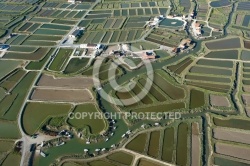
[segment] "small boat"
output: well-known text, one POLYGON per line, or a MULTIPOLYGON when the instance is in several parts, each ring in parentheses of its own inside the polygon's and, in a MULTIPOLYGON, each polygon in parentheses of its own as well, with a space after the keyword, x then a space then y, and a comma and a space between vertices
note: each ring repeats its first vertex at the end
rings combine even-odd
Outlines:
POLYGON ((47 157, 47 156, 44 152, 40 151, 40 155, 43 157, 47 157))
POLYGON ((60 142, 62 143, 59 143, 55 146, 61 146, 65 144, 65 142, 60 142))

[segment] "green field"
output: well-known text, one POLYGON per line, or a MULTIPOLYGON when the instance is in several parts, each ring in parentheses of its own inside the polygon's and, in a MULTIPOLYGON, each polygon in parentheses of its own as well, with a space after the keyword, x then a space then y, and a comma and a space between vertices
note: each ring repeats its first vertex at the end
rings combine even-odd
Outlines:
POLYGON ((20 138, 21 135, 20 134, 19 129, 16 123, 15 122, 11 122, 5 121, 0 120, 0 138, 7 139, 16 139, 20 138))
POLYGON ((177 165, 185 166, 187 164, 188 156, 188 151, 187 153, 188 146, 187 148, 188 144, 187 140, 188 136, 188 124, 184 123, 180 123, 182 124, 179 124, 177 137, 177 145, 176 158, 177 156, 176 161, 177 165))
POLYGON ((45 56, 44 58, 39 61, 31 62, 25 67, 26 69, 31 70, 41 70, 42 68, 45 64, 47 60, 48 60, 55 49, 53 47, 45 56))
POLYGON ((17 83, 26 73, 25 71, 20 69, 21 70, 17 70, 14 74, 9 77, 4 81, 1 83, 0 82, 0 87, 3 87, 6 91, 10 91, 17 83))
POLYGON ((149 161, 148 159, 144 159, 142 157, 139 161, 137 166, 161 166, 161 164, 159 163, 153 162, 155 161, 149 161))
POLYGON ((192 89, 190 92, 190 107, 191 109, 200 107, 204 105, 205 103, 205 97, 203 92, 201 91, 197 91, 199 90, 192 89))
POLYGON ((171 128, 166 128, 164 131, 163 143, 162 148, 162 154, 161 159, 168 162, 172 162, 173 158, 173 154, 175 147, 175 143, 174 143, 175 141, 174 136, 175 130, 172 126, 171 128))
POLYGON ((16 46, 11 46, 8 50, 8 51, 19 52, 33 52, 37 50, 37 47, 30 47, 26 46, 28 47, 24 46, 22 47, 16 46))
POLYGON ((89 164, 87 165, 92 166, 116 166, 118 165, 102 160, 95 160, 87 163, 89 164))
POLYGON ((143 153, 145 148, 147 138, 147 134, 145 133, 141 134, 140 134, 137 136, 131 141, 126 145, 126 148, 140 153, 143 153))
POLYGON ((246 130, 250 130, 250 125, 249 121, 240 119, 222 119, 214 117, 213 120, 214 124, 217 126, 225 127, 234 128, 246 130))
POLYGON ((65 67, 64 73, 67 74, 75 73, 84 68, 88 64, 89 60, 89 58, 80 58, 82 59, 76 58, 72 58, 69 62, 66 68, 65 67))
POLYGON ((23 128, 26 133, 30 135, 34 134, 45 121, 48 120, 49 117, 60 116, 67 116, 68 113, 71 107, 71 105, 69 104, 55 104, 43 103, 39 103, 31 102, 33 103, 28 103, 25 108, 24 112, 22 116, 22 122, 23 128))
POLYGON ((127 165, 131 165, 131 164, 133 160, 133 156, 127 153, 121 151, 119 152, 112 153, 112 154, 107 156, 108 159, 115 161, 119 163, 127 165))
POLYGON ((2 165, 3 166, 18 165, 20 164, 21 159, 21 155, 12 153, 11 152, 3 162, 2 165))
POLYGON ((185 93, 183 89, 175 86, 170 83, 170 82, 165 79, 159 74, 155 73, 154 75, 154 79, 153 81, 156 86, 157 86, 164 92, 172 99, 174 100, 181 99, 185 97, 185 93))
POLYGON ((49 50, 49 48, 40 48, 35 51, 36 52, 30 53, 18 53, 10 52, 5 54, 3 58, 8 59, 10 58, 11 59, 29 60, 33 60, 34 61, 42 59, 47 53, 49 50))
POLYGON ((11 100, 7 103, 11 104, 8 106, 4 104, 6 103, 0 103, 0 108, 5 108, 4 114, 3 118, 7 120, 15 121, 22 105, 28 92, 27 90, 29 89, 37 74, 36 72, 30 72, 26 74, 22 79, 15 87, 11 92, 12 92, 11 94, 6 97, 13 96, 11 100))
POLYGON ((160 143, 160 131, 154 131, 150 133, 150 138, 148 150, 148 155, 153 157, 157 158, 159 153, 160 148, 159 145, 160 147, 159 141, 160 143))
POLYGON ((68 34, 67 33, 67 31, 58 30, 46 29, 39 29, 35 31, 34 34, 41 35, 56 35, 60 36, 68 34))
POLYGON ((0 86, 0 101, 5 97, 5 93, 6 91, 2 88, 0 86))
POLYGON ((181 102, 179 103, 163 104, 161 105, 151 106, 143 108, 134 109, 133 112, 143 112, 141 113, 146 112, 164 112, 176 110, 180 109, 185 108, 185 103, 181 102))
POLYGON ((12 149, 14 146, 14 141, 8 141, 2 140, 4 141, 0 141, 0 146, 1 144, 0 149, 0 155, 2 152, 6 152, 12 150, 12 149))
POLYGON ((50 70, 59 71, 61 71, 67 62, 73 50, 71 49, 65 49, 61 48, 57 54, 53 61, 49 67, 50 70))
POLYGON ((233 68, 233 64, 235 64, 231 61, 224 61, 214 60, 202 59, 198 61, 197 64, 200 65, 211 66, 218 67, 233 68))
POLYGON ((9 73, 23 63, 20 61, 3 60, 0 60, 0 79, 7 75, 9 73))
MULTIPOLYGON (((67 121, 71 126, 77 129, 82 129, 86 127, 88 128, 90 133, 93 134, 97 134, 105 130, 106 126, 106 122, 101 118, 94 118, 88 115, 88 116, 80 118, 81 119, 73 118, 74 119, 69 118, 67 121)), ((95 105, 93 104, 84 104, 80 105, 77 105, 73 112, 76 115, 80 113, 81 114, 85 112, 92 113, 94 114, 99 111, 95 105)))
POLYGON ((72 28, 69 26, 62 25, 50 24, 44 24, 39 28, 49 29, 64 30, 69 30, 72 28))

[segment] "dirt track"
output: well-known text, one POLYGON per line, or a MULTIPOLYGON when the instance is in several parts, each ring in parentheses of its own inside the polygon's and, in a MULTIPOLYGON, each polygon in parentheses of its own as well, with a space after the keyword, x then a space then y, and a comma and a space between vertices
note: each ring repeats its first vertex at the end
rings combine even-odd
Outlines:
POLYGON ((89 102, 93 100, 92 96, 91 95, 88 90, 64 90, 46 89, 35 89, 31 97, 31 100, 44 101, 49 101, 66 102, 89 102))
POLYGON ((52 76, 43 74, 40 79, 38 83, 37 82, 37 86, 55 87, 64 87, 70 89, 70 88, 75 89, 81 89, 88 88, 93 86, 93 82, 92 78, 77 77, 65 78, 55 78, 52 76))

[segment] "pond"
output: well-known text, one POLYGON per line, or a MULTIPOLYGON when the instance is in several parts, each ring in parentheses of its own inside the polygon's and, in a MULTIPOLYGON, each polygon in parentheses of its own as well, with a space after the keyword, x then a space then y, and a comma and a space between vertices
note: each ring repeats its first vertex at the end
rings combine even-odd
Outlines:
POLYGON ((180 20, 175 19, 171 19, 165 18, 159 25, 162 27, 172 27, 170 28, 176 27, 174 28, 179 28, 184 25, 184 22, 180 20))
POLYGON ((219 1, 214 1, 210 3, 210 6, 213 7, 222 7, 229 6, 231 3, 227 0, 217 0, 219 1))

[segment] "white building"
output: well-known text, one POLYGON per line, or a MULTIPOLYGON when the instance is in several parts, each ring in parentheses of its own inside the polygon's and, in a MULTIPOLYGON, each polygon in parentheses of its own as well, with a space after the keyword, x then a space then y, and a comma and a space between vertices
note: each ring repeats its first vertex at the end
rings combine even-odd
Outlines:
POLYGON ((68 36, 70 37, 74 39, 75 39, 82 34, 82 30, 80 29, 75 30, 71 35, 68 36))
POLYGON ((69 3, 73 3, 74 5, 75 1, 76 0, 68 0, 69 3))
POLYGON ((201 36, 201 24, 197 22, 193 22, 191 26, 192 26, 193 34, 197 37, 201 36))
POLYGON ((102 50, 103 46, 104 45, 98 44, 82 44, 81 43, 80 48, 83 48, 95 50, 102 50))

